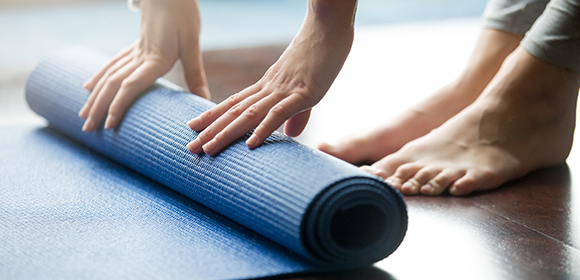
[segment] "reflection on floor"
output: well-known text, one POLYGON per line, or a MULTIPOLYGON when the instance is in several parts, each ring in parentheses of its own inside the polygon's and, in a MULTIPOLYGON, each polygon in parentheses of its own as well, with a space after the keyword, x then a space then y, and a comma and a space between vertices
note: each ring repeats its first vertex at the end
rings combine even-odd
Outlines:
MULTIPOLYGON (((580 183, 574 181, 576 174, 580 174, 580 153, 575 145, 567 163, 535 172, 522 179, 509 183, 497 190, 463 198, 445 197, 406 197, 410 219, 407 237, 399 249, 390 257, 375 265, 388 273, 388 279, 572 279, 580 277, 580 183)), ((428 24, 406 24, 369 28, 357 33, 352 51, 341 73, 321 103, 315 108, 310 122, 301 140, 311 145, 321 141, 334 141, 347 134, 356 133, 361 127, 376 126, 456 77, 466 62, 480 28, 479 20, 452 20, 428 24)))
MULTIPOLYGON (((575 145, 567 164, 561 165, 535 172, 522 179, 509 183, 497 190, 462 198, 444 197, 406 197, 410 217, 407 237, 399 249, 390 257, 376 264, 376 268, 325 275, 300 276, 296 279, 554 279, 580 279, 580 192, 577 180, 580 173, 580 153, 575 145)), ((340 75, 323 101, 315 109, 311 120, 301 140, 312 145, 322 140, 333 141, 345 134, 353 133, 362 126, 373 126, 390 117, 452 79, 459 73, 469 54, 479 30, 479 22, 476 18, 428 23, 409 23, 358 29, 352 52, 340 75)), ((222 98, 256 81, 283 49, 283 46, 205 52, 209 78, 215 98, 222 98), (240 74, 239 69, 251 69, 240 74)))
MULTIPOLYGON (((538 279, 574 279, 580 277, 580 192, 574 174, 580 174, 580 154, 575 147, 567 163, 535 172, 522 179, 509 183, 497 190, 461 198, 449 197, 406 197, 409 211, 409 228, 405 241, 393 255, 375 265, 376 270, 367 269, 335 273, 283 278, 288 279, 538 279)), ((354 133, 362 126, 374 126, 397 113, 451 80, 460 72, 475 42, 480 27, 478 19, 446 21, 428 24, 404 24, 370 28, 357 32, 352 52, 339 76, 325 98, 315 109, 310 122, 301 140, 311 145, 323 140, 332 141, 346 134, 354 133)), ((231 69, 236 69, 238 64, 251 56, 251 51, 246 49, 239 52, 244 54, 244 59, 230 60, 231 69)), ((221 54, 235 59, 236 49, 221 54)), ((256 49, 254 56, 265 51, 256 49)))

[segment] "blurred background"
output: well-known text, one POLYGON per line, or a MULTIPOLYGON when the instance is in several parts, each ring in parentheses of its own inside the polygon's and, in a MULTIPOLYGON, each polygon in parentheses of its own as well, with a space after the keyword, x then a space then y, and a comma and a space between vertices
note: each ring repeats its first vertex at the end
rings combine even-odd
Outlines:
MULTIPOLYGON (((27 123, 39 123, 43 121, 29 110, 24 100, 24 86, 27 76, 38 62, 57 49, 69 46, 83 46, 99 50, 111 56, 135 40, 138 36, 140 21, 140 13, 128 11, 126 1, 88 0, 0 0, 0 125, 27 123)), ((213 101, 217 102, 259 79, 268 66, 275 61, 299 29, 306 10, 306 0, 200 0, 202 23, 201 43, 213 101)), ((383 26, 420 23, 427 28, 431 23, 459 19, 451 25, 462 25, 461 19, 478 19, 485 8, 486 0, 360 0, 356 20, 356 32, 383 26)), ((166 77, 183 86, 178 68, 166 77)))

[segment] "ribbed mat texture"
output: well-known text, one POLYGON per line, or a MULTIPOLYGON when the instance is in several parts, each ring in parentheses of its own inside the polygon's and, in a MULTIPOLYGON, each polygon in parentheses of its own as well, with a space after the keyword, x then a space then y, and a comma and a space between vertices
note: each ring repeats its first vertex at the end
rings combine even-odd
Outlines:
MULTIPOLYGON (((259 148, 250 151, 245 145, 246 135, 215 156, 190 154, 185 145, 198 135, 186 126, 186 122, 214 105, 210 102, 160 81, 151 87, 131 106, 119 128, 113 131, 101 130, 94 133, 81 132, 83 121, 76 115, 90 94, 80 85, 108 59, 102 55, 83 49, 67 49, 48 58, 35 69, 27 81, 26 98, 31 108, 37 113, 47 119, 52 127, 93 150, 215 211, 248 229, 304 257, 304 264, 289 266, 280 274, 312 270, 316 267, 337 268, 366 266, 384 258, 393 252, 403 240, 407 225, 406 207, 399 193, 378 178, 360 170, 356 167, 315 150, 279 133, 275 133, 259 148)), ((257 262, 268 262, 258 258, 257 262)), ((267 272, 273 276, 277 272, 267 272)), ((238 275, 244 277, 256 275, 238 275)))

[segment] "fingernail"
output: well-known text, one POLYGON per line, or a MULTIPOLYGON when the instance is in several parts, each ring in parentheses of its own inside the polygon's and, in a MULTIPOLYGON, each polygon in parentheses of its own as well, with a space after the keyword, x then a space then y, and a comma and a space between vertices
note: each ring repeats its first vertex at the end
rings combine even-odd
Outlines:
POLYGON ((111 129, 115 127, 117 119, 116 117, 112 115, 108 115, 105 124, 105 129, 111 129))
POLYGON ((86 110, 87 106, 85 104, 81 109, 78 114, 79 117, 87 119, 83 116, 85 115, 84 113, 86 110))
POLYGON ((198 125, 199 126, 201 121, 197 117, 191 120, 187 123, 188 127, 189 127, 193 130, 194 130, 198 129, 198 125))
POLYGON ((89 117, 85 122, 82 128, 82 131, 86 132, 90 132, 92 129, 93 124, 92 123, 92 119, 89 117))
POLYGON ((211 140, 211 141, 204 145, 202 148, 205 153, 211 155, 211 154, 217 146, 217 141, 213 140, 211 140))
POLYGON ((257 139, 258 137, 254 134, 246 141, 246 145, 250 148, 254 148, 257 143, 258 139, 257 139))
POLYGON ((195 140, 191 142, 186 146, 187 148, 191 153, 198 154, 202 151, 199 150, 200 146, 200 141, 199 139, 195 139, 195 140))

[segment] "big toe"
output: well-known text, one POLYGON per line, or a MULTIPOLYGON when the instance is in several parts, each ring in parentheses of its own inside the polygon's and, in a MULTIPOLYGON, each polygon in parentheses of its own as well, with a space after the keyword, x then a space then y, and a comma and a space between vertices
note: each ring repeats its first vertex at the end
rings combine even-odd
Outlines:
POLYGON ((368 156, 367 151, 364 146, 366 146, 359 140, 352 140, 342 144, 333 145, 326 143, 322 143, 318 145, 318 149, 321 151, 348 162, 355 164, 360 164, 367 160, 368 156))
POLYGON ((490 169, 481 168, 472 170, 464 176, 456 181, 452 184, 449 190, 450 194, 459 196, 466 195, 472 192, 477 191, 490 189, 498 187, 501 183, 505 182, 504 178, 500 174, 500 173, 490 169))

